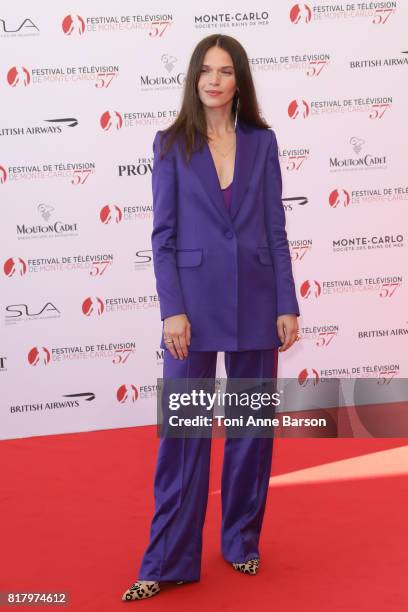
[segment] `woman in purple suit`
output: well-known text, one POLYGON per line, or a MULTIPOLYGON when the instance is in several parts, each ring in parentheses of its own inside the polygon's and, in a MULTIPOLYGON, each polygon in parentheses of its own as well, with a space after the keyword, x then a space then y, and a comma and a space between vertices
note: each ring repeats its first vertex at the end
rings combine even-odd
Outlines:
MULTIPOLYGON (((153 263, 163 325, 160 346, 164 349, 163 380, 184 379, 215 380, 217 351, 225 352, 225 367, 228 379, 271 379, 277 376, 278 353, 286 350, 297 340, 299 308, 296 296, 282 202, 282 181, 275 133, 260 116, 256 95, 246 52, 237 39, 224 35, 211 35, 200 41, 193 52, 187 73, 181 110, 171 126, 156 133, 153 144, 154 160, 152 179, 154 219, 152 237, 153 263)), ((154 484, 155 510, 150 529, 150 540, 143 557, 137 580, 121 597, 125 600, 141 599, 160 593, 160 582, 191 582, 200 580, 203 529, 208 495, 211 436, 162 436, 160 442, 154 484)), ((223 557, 235 570, 254 576, 260 566, 259 541, 267 496, 272 459, 273 437, 244 436, 225 439, 221 488, 222 514, 221 551, 223 557)))

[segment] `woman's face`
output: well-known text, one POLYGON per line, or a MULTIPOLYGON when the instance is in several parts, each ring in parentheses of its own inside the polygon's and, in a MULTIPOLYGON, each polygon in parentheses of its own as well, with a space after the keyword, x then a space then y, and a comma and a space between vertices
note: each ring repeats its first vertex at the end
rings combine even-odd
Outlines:
POLYGON ((206 52, 201 69, 198 85, 198 94, 201 101, 204 105, 210 108, 220 107, 232 101, 236 88, 235 72, 231 56, 224 50, 218 47, 214 46, 206 52), (217 92, 217 94, 212 94, 212 92, 217 92))

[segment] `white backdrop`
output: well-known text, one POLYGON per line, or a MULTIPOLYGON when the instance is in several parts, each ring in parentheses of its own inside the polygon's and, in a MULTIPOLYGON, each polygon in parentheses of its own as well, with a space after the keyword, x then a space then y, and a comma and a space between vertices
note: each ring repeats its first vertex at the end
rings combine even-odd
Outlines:
MULTIPOLYGON (((325 2, 252 4, 208 1, 203 12, 183 9, 180 3, 153 5, 128 2, 89 2, 76 4, 16 3, 0 13, 0 63, 1 339, 0 344, 1 438, 10 438, 141 425, 155 422, 157 378, 162 376, 161 324, 151 256, 152 202, 151 188, 152 142, 156 131, 168 125, 178 112, 187 64, 196 42, 211 33, 223 33, 236 37, 247 49, 263 115, 276 131, 280 153, 288 234, 301 313, 301 341, 280 357, 279 376, 318 381, 320 377, 406 377, 406 240, 408 187, 406 169, 407 49, 406 42, 407 4, 399 1, 352 3, 325 2)), ((223 354, 219 353, 218 374, 224 377, 223 354)))

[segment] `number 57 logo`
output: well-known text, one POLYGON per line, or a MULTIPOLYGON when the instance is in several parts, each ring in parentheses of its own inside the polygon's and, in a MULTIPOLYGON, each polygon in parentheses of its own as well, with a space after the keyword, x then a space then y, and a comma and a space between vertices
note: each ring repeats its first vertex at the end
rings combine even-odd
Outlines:
POLYGON ((135 352, 134 349, 116 349, 114 353, 114 358, 112 359, 112 363, 117 364, 121 364, 125 363, 131 354, 135 352))
POLYGON ((391 282, 387 283, 383 283, 380 290, 379 295, 381 297, 391 297, 395 292, 397 288, 401 286, 401 282, 391 282))

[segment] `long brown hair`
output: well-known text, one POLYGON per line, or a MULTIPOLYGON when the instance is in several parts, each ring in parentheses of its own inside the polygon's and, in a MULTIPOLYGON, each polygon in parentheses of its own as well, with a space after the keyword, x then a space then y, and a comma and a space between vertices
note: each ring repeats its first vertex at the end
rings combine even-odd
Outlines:
MULTIPOLYGON (((197 84, 200 76, 200 72, 207 50, 214 46, 218 46, 230 54, 234 67, 236 82, 239 92, 238 119, 250 125, 265 129, 270 127, 260 115, 257 98, 247 55, 243 46, 233 37, 221 34, 213 34, 202 39, 196 46, 191 57, 184 85, 184 93, 181 108, 175 121, 168 127, 162 131, 162 141, 166 139, 164 148, 160 148, 162 157, 167 153, 176 139, 182 142, 187 162, 189 160, 194 149, 197 138, 201 149, 205 139, 208 143, 206 120, 202 103, 197 92, 197 84)), ((238 97, 235 93, 232 105, 232 114, 235 118, 238 97)))

